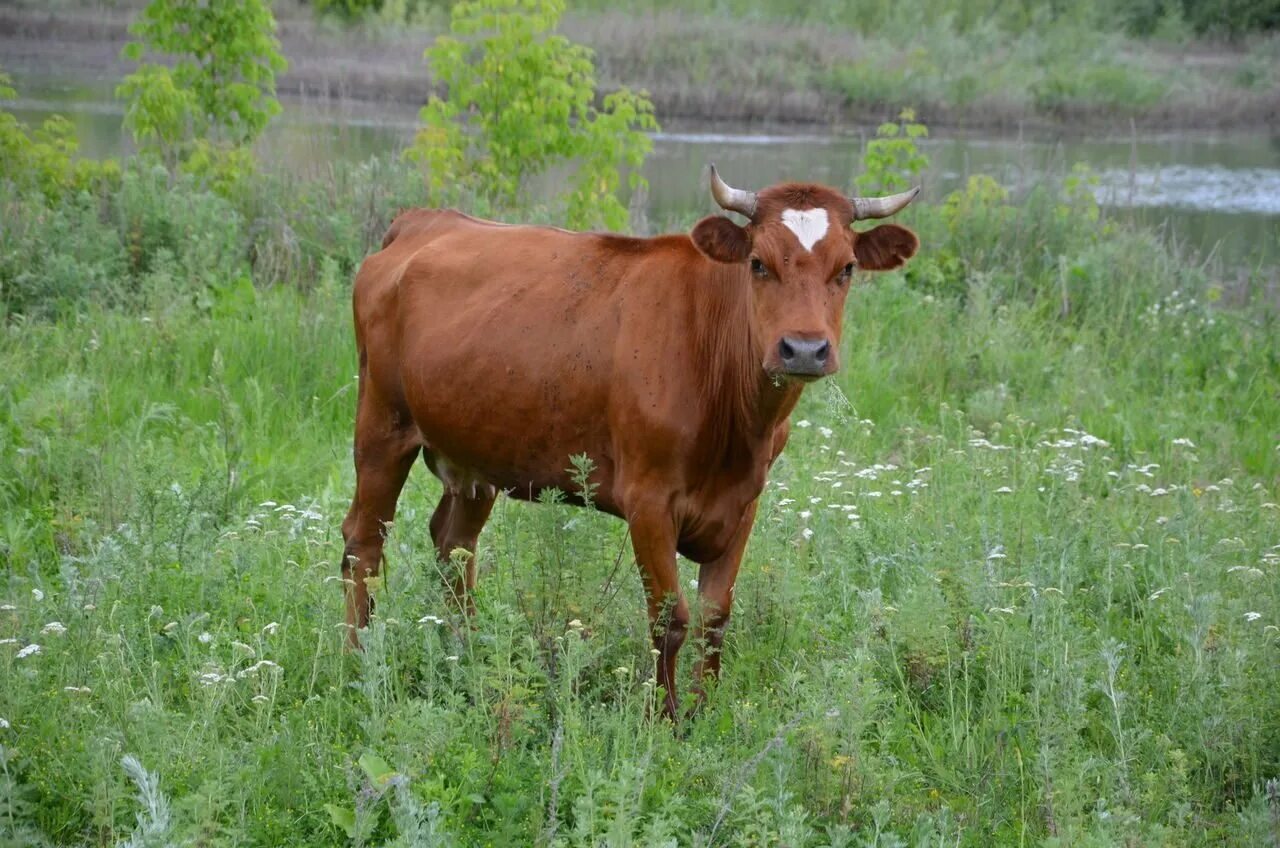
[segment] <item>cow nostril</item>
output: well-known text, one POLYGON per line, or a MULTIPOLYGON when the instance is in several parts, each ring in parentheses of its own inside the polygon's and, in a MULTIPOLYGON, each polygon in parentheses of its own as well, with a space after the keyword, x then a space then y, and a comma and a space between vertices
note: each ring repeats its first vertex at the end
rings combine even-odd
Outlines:
POLYGON ((824 340, 816 350, 814 355, 817 362, 821 364, 826 362, 830 349, 830 343, 824 340))
POLYGON ((779 350, 781 358, 785 361, 788 361, 794 359, 796 352, 794 348, 785 337, 779 344, 779 350))

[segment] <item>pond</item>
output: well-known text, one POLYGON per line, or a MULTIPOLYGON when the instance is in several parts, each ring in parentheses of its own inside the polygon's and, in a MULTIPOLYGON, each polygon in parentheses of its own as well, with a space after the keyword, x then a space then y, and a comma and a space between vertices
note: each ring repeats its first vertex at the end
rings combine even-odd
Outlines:
MULTIPOLYGON (((932 163, 924 178, 924 200, 938 202, 971 174, 986 173, 1015 190, 1062 177, 1077 163, 1085 163, 1099 178, 1098 199, 1111 213, 1161 228, 1167 237, 1194 250, 1203 259, 1254 267, 1280 262, 1280 135, 1179 133, 1098 138, 980 136, 937 132, 922 144, 932 163)), ((644 169, 651 185, 646 210, 653 227, 664 228, 693 210, 707 208, 706 191, 701 182, 707 161, 714 161, 729 182, 749 189, 791 178, 851 186, 871 126, 860 132, 733 132, 699 126, 682 126, 656 134, 654 150, 644 169)), ((291 99, 258 146, 265 160, 303 173, 320 172, 336 159, 362 159, 374 154, 398 151, 412 139, 416 110, 401 104, 347 104, 291 99)), ((58 112, 73 122, 87 156, 117 155, 129 147, 120 109, 108 85, 18 79, 18 88, 29 96, 8 105, 23 121, 36 122, 58 112)), ((534 193, 552 190, 546 182, 529 187, 534 193)))

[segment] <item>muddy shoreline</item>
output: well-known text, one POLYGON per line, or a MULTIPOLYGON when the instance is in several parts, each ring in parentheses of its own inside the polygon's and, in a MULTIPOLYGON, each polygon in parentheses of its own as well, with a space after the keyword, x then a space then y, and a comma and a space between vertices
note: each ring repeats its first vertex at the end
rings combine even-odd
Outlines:
MULTIPOLYGON (((834 130, 864 128, 892 117, 901 104, 854 102, 810 82, 813 63, 840 60, 842 51, 852 50, 847 37, 820 30, 791 28, 788 33, 804 39, 804 50, 790 58, 799 70, 793 74, 772 73, 724 59, 722 69, 713 62, 699 81, 670 63, 653 61, 668 44, 713 36, 710 23, 670 14, 647 16, 641 21, 619 13, 566 18, 561 30, 569 37, 595 49, 601 86, 608 91, 625 85, 648 90, 662 123, 834 130)), ((336 29, 292 12, 281 14, 279 36, 290 67, 277 81, 281 96, 355 106, 395 104, 411 115, 433 89, 422 52, 435 33, 420 30, 402 33, 336 29)), ((916 104, 919 117, 934 128, 1004 132, 1019 131, 1054 133, 1264 129, 1280 125, 1280 87, 1267 90, 1202 92, 1197 98, 1171 97, 1138 111, 1082 106, 1045 114, 1013 100, 987 98, 961 107, 941 102, 916 104)), ((133 12, 127 9, 57 10, 14 8, 0 11, 0 66, 18 80, 93 81, 111 85, 132 70, 133 64, 120 58, 133 12)), ((733 39, 746 44, 777 36, 776 28, 742 22, 734 26, 733 39)), ((1177 62, 1230 66, 1233 53, 1188 53, 1177 62)))

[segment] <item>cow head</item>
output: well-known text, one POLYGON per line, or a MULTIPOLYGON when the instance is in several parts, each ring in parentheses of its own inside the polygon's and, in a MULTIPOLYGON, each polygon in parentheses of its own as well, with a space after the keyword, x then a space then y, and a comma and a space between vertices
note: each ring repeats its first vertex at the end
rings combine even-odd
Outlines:
POLYGON ((723 216, 709 216, 696 223, 691 235, 694 243, 705 256, 717 262, 740 265, 753 290, 755 332, 764 349, 763 368, 774 377, 812 381, 837 371, 844 302, 854 272, 888 270, 902 266, 917 250, 919 243, 914 231, 892 223, 859 232, 850 227, 855 220, 888 217, 905 207, 918 193, 920 188, 883 198, 848 197, 824 185, 790 183, 774 186, 756 193, 733 188, 722 181, 712 164, 710 174, 712 195, 721 208, 745 215, 750 221, 743 227, 723 216))

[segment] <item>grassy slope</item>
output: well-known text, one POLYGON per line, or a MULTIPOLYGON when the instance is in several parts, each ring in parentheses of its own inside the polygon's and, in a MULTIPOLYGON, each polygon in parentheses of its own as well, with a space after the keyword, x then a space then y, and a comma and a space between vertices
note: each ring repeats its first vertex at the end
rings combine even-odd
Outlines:
MULTIPOLYGON (((926 0, 882 8, 873 25, 845 18, 838 5, 814 4, 806 17, 777 19, 751 2, 680 9, 661 3, 627 13, 580 8, 564 18, 563 33, 595 49, 604 88, 626 85, 649 90, 662 120, 830 124, 890 120, 903 106, 914 106, 930 125, 993 128, 1060 126, 1127 130, 1130 118, 1142 128, 1267 127, 1280 115, 1278 40, 1257 38, 1237 48, 1187 40, 1137 40, 1068 19, 1010 29, 980 18, 960 26, 955 14, 935 14, 926 0)), ((400 22, 375 22, 350 30, 314 22, 305 7, 280 8, 282 45, 292 67, 279 81, 283 94, 420 104, 431 88, 421 49, 448 24, 439 11, 410 28, 400 22)), ((115 8, 74 9, 51 12, 38 6, 0 11, 0 52, 8 69, 26 75, 120 78, 129 68, 118 56, 127 38, 128 11, 115 8)))
POLYGON ((0 335, 0 549, 6 561, 0 624, 1 740, 0 839, 112 845, 149 817, 119 762, 136 754, 172 803, 171 835, 204 844, 313 845, 346 841, 332 817, 350 813, 360 844, 599 844, 836 845, 907 844, 1259 844, 1272 833, 1263 784, 1280 773, 1280 581, 1280 514, 1277 510, 1280 338, 1271 317, 1206 310, 1214 286, 1147 237, 1089 223, 1091 209, 1036 195, 1020 205, 909 212, 926 245, 910 281, 896 273, 865 284, 849 298, 843 374, 806 392, 792 443, 773 474, 739 585, 723 683, 705 715, 676 733, 644 718, 653 691, 641 596, 620 522, 574 509, 501 502, 482 542, 480 612, 473 630, 419 619, 449 615, 430 562, 426 521, 439 486, 420 468, 411 479, 389 546, 389 574, 364 656, 341 653, 338 524, 352 489, 348 442, 355 383, 344 275, 329 264, 312 292, 229 287, 195 299, 154 296, 138 315, 89 309, 55 323, 9 324, 0 335), (383 769, 372 753, 407 780, 369 783, 383 769))

